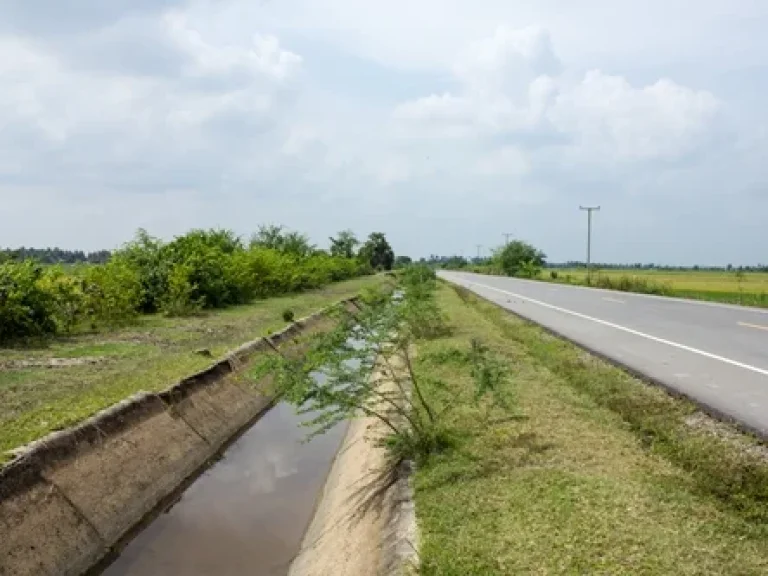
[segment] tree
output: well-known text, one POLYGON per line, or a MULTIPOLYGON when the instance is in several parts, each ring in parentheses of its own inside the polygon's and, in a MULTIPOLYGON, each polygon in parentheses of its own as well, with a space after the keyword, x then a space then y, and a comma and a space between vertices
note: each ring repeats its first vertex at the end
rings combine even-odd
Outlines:
POLYGON ((518 275, 522 270, 530 271, 543 266, 545 262, 546 255, 541 251, 529 244, 523 241, 515 240, 503 247, 496 250, 494 257, 495 262, 504 273, 510 276, 518 275))
POLYGON ((253 236, 251 240, 251 246, 260 246, 266 248, 277 250, 281 250, 283 239, 283 232, 284 226, 270 224, 268 225, 260 225, 258 230, 253 236))
POLYGON ((286 232, 284 226, 271 224, 269 225, 260 225, 258 232, 251 238, 251 246, 258 246, 275 250, 283 253, 295 255, 301 257, 306 257, 310 255, 314 252, 315 248, 310 242, 307 236, 298 232, 286 232))
POLYGON ((393 266, 395 258, 394 252, 386 239, 385 235, 379 232, 375 232, 370 234, 368 239, 362 247, 359 256, 364 262, 368 262, 372 268, 376 269, 391 270, 393 266))
POLYGON ((346 230, 339 232, 336 238, 330 237, 331 244, 330 251, 331 255, 346 258, 354 258, 355 254, 355 249, 360 243, 353 232, 350 230, 346 230))
POLYGON ((308 236, 298 232, 289 232, 283 236, 282 252, 301 257, 309 257, 315 250, 315 246, 311 244, 308 236))
POLYGON ((408 256, 402 255, 396 257, 395 262, 395 268, 404 268, 412 264, 412 259, 408 256))

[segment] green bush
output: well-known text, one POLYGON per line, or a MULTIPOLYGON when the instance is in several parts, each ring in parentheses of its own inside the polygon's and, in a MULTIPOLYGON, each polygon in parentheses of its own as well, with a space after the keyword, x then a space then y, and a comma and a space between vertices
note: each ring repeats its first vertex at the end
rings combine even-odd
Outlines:
POLYGON ((253 242, 247 248, 234 233, 224 230, 194 230, 169 242, 163 242, 140 230, 135 239, 113 254, 109 262, 102 265, 85 265, 69 272, 59 267, 46 268, 32 262, 7 261, 0 267, 0 341, 54 334, 58 331, 70 331, 81 325, 88 325, 93 329, 103 326, 119 326, 131 322, 137 314, 160 312, 174 317, 198 313, 202 308, 221 308, 264 298, 318 287, 373 272, 370 263, 356 259, 332 255, 315 249, 299 233, 285 233, 277 226, 272 232, 277 237, 273 243, 253 242))
POLYGON ((289 322, 289 323, 294 321, 294 312, 290 309, 285 309, 282 314, 282 317, 285 322, 289 322))
POLYGON ((122 326, 132 321, 139 312, 142 295, 142 287, 140 275, 127 261, 118 258, 114 258, 106 264, 89 266, 85 271, 83 280, 84 284, 85 305, 93 328, 102 325, 110 327, 122 326))
POLYGON ((160 308, 165 315, 178 317, 194 315, 200 312, 203 306, 202 301, 194 299, 195 288, 190 279, 191 270, 188 266, 181 264, 177 264, 172 269, 168 277, 166 292, 161 297, 160 308))
POLYGON ((8 261, 0 264, 0 343, 16 339, 44 336, 54 334, 58 328, 55 319, 55 302, 51 293, 45 289, 42 283, 43 267, 31 261, 23 262, 8 261))
POLYGON ((496 251, 493 258, 495 266, 502 270, 504 274, 511 276, 515 276, 521 273, 530 276, 544 265, 546 256, 543 252, 537 249, 533 246, 523 241, 515 240, 496 251))
POLYGON ((46 269, 39 281, 39 286, 53 298, 53 314, 58 330, 71 333, 87 315, 87 305, 83 289, 83 280, 77 275, 67 274, 60 265, 46 269))

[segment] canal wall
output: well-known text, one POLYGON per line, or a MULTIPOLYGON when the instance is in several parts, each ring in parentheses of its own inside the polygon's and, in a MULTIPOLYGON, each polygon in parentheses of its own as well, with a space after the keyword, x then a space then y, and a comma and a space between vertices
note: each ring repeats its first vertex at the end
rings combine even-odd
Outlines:
MULTIPOLYGON (((74 427, 50 435, 18 451, 15 459, 0 470, 0 576, 74 576, 88 572, 117 551, 152 515, 171 503, 174 496, 215 459, 224 447, 273 405, 273 399, 262 392, 268 384, 267 379, 254 386, 239 383, 232 376, 243 364, 259 356, 279 353, 294 356, 302 353, 302 336, 329 328, 333 322, 325 310, 292 324, 280 333, 245 344, 205 370, 184 379, 160 393, 140 393, 113 406, 74 427)), ((353 308, 354 299, 343 303, 353 308)))

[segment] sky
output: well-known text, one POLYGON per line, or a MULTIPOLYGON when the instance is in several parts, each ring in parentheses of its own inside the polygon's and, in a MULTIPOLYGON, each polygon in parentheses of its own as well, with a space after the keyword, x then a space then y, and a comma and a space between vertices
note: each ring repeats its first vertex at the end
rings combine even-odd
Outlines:
POLYGON ((117 248, 141 228, 165 239, 194 228, 224 227, 247 236, 263 223, 276 223, 305 232, 321 247, 339 230, 351 228, 362 238, 374 231, 385 231, 396 253, 414 256, 487 253, 510 233, 543 249, 552 262, 585 259, 586 217, 579 205, 601 205, 593 226, 593 261, 680 264, 768 264, 768 34, 768 4, 762 0, 580 0, 389 0, 385 2, 337 0, 0 0, 0 245, 92 250, 117 248))

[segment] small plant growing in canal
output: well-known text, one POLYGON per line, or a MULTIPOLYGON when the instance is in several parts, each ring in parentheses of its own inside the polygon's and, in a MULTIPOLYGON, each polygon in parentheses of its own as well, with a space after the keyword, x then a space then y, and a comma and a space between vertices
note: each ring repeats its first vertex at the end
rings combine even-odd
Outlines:
MULTIPOLYGON (((451 331, 434 297, 437 284, 434 271, 426 267, 413 266, 404 273, 394 295, 367 293, 358 309, 352 312, 341 306, 334 310, 338 320, 335 330, 311 337, 308 349, 298 357, 272 356, 263 368, 273 373, 277 393, 285 400, 297 406, 299 413, 310 417, 305 425, 311 428, 309 438, 325 433, 340 423, 362 414, 378 419, 388 433, 378 441, 388 449, 392 470, 405 461, 423 462, 433 454, 452 446, 452 431, 442 422, 446 407, 438 411, 426 391, 445 387, 439 379, 414 371, 413 353, 416 340, 444 335, 451 331)), ((487 348, 476 342, 466 354, 477 384, 477 399, 496 393, 506 374, 487 348)))
POLYGON ((282 314, 282 317, 285 322, 293 322, 295 317, 293 310, 289 309, 285 309, 282 314))

